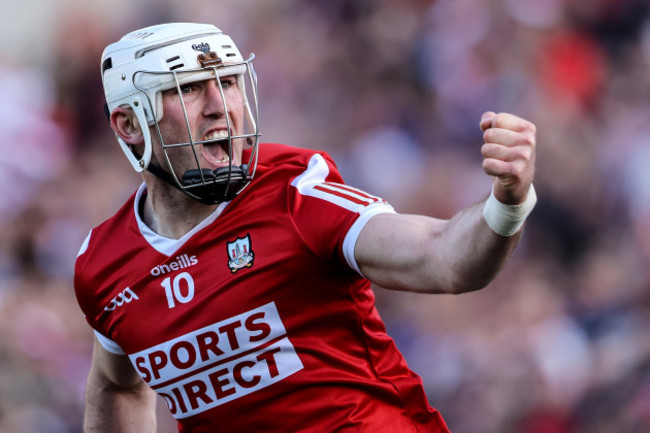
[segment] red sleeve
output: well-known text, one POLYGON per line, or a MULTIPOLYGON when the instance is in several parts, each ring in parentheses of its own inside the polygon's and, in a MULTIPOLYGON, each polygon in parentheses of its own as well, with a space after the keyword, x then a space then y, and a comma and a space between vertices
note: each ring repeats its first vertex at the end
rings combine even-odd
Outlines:
POLYGON ((343 260, 352 268, 358 271, 353 252, 358 234, 369 219, 378 213, 395 212, 385 200, 344 184, 343 180, 334 163, 328 155, 317 153, 310 157, 306 170, 292 180, 289 198, 289 212, 298 231, 309 248, 321 258, 343 260))

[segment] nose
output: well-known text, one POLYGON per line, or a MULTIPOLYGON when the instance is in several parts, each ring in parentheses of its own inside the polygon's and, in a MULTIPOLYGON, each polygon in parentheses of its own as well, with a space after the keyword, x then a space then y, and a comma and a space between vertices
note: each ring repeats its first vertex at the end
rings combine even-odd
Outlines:
POLYGON ((210 79, 205 82, 204 100, 203 107, 203 115, 207 117, 214 116, 222 117, 226 111, 226 107, 219 88, 219 83, 217 79, 210 79))

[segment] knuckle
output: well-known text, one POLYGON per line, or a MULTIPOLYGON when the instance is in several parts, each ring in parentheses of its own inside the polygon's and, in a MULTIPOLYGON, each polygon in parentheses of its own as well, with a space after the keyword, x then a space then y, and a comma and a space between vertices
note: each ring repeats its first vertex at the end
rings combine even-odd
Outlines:
POLYGON ((535 137, 533 134, 528 134, 530 135, 526 135, 526 137, 525 144, 527 144, 530 148, 535 147, 536 142, 535 137))
POLYGON ((522 123, 521 129, 525 134, 530 135, 533 139, 534 141, 535 134, 536 136, 537 130, 536 125, 531 122, 523 120, 522 123))
POLYGON ((510 179, 515 178, 517 177, 517 173, 518 171, 515 164, 510 163, 505 165, 504 170, 504 175, 510 179))
POLYGON ((519 147, 515 149, 513 149, 513 151, 515 159, 520 160, 526 160, 530 159, 530 151, 528 148, 524 147, 519 147))
POLYGON ((484 159, 482 162, 482 167, 484 171, 488 174, 492 175, 496 174, 494 173, 493 162, 489 159, 484 159))
POLYGON ((529 148, 533 148, 535 145, 535 135, 531 133, 527 132, 524 132, 520 134, 520 136, 519 143, 529 148))
POLYGON ((505 123, 509 115, 509 114, 501 112, 497 113, 494 119, 494 126, 498 128, 502 127, 505 123))

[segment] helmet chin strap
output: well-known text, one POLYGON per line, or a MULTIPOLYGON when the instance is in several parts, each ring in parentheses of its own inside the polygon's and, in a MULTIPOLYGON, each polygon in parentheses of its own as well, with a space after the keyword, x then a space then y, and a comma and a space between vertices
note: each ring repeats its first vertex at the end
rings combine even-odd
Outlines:
POLYGON ((152 161, 149 164, 146 170, 173 187, 194 199, 206 205, 213 205, 232 200, 252 178, 249 172, 247 163, 240 166, 221 167, 214 170, 208 169, 192 169, 185 172, 182 177, 183 188, 179 185, 171 174, 152 161))

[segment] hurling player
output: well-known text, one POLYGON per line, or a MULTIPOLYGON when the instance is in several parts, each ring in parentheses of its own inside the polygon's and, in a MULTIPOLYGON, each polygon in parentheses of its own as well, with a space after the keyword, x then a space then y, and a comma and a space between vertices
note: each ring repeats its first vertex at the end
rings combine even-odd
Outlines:
POLYGON ((421 379, 411 371, 386 331, 375 307, 371 282, 388 289, 433 293, 461 293, 481 289, 491 281, 508 260, 521 235, 523 225, 536 200, 534 189, 535 126, 513 114, 486 112, 478 123, 483 132, 483 171, 494 178, 491 194, 485 201, 461 211, 449 220, 397 213, 384 199, 345 184, 331 158, 325 152, 260 141, 257 84, 252 57, 244 59, 232 39, 211 24, 171 23, 136 30, 106 48, 100 63, 106 99, 106 112, 119 145, 144 182, 110 219, 91 230, 79 252, 75 273, 75 291, 80 306, 95 334, 93 360, 87 383, 85 432, 155 432, 155 395, 162 397, 182 432, 449 432, 441 414, 428 403, 421 379))

